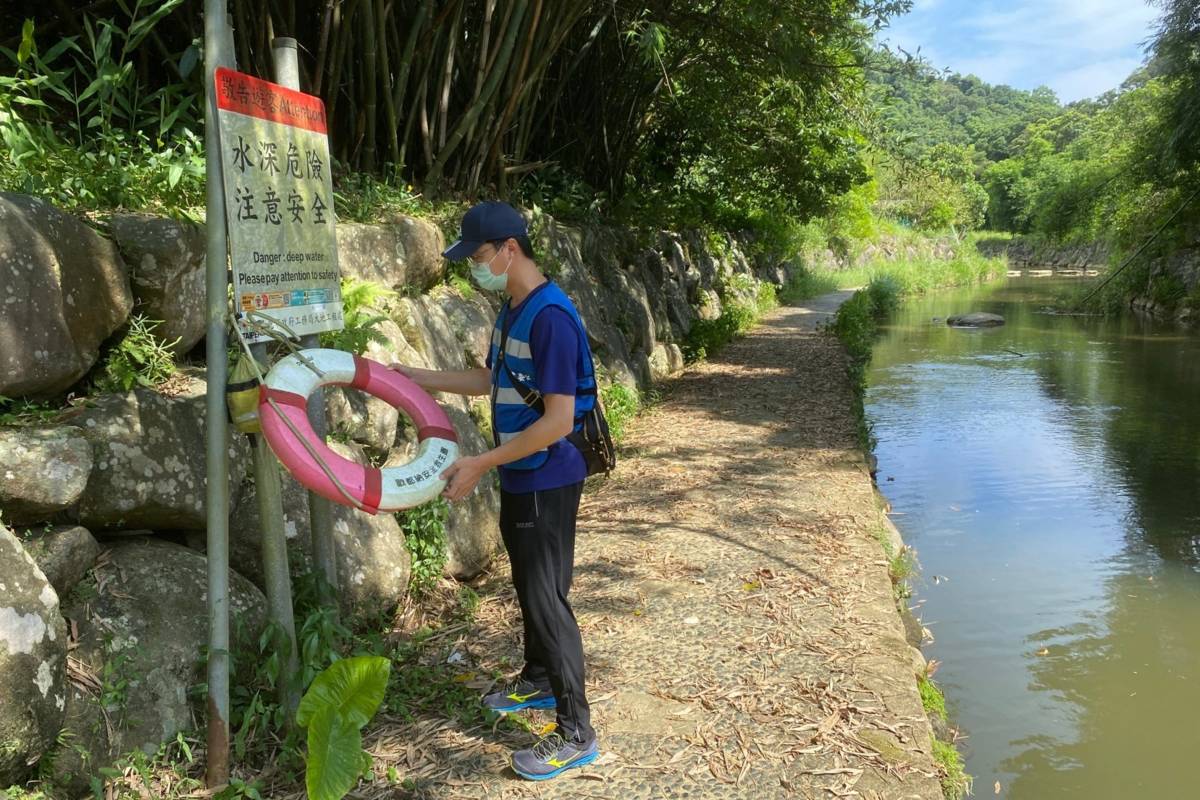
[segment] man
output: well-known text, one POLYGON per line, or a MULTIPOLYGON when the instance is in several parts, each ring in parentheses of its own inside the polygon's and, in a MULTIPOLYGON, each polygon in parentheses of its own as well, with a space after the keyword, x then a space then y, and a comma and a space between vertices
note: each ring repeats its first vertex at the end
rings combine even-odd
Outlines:
POLYGON ((556 708, 556 732, 512 756, 512 769, 527 779, 544 780, 596 760, 598 750, 585 693, 583 649, 579 628, 567 599, 572 579, 576 518, 587 465, 578 449, 565 438, 595 402, 596 387, 593 364, 583 324, 570 299, 535 264, 525 220, 507 203, 489 202, 473 206, 462 219, 461 237, 442 254, 449 259, 471 258, 472 276, 482 289, 502 291, 507 297, 496 320, 485 368, 456 371, 437 371, 392 365, 425 389, 471 395, 491 394, 494 448, 479 455, 461 457, 441 475, 448 482, 443 494, 452 502, 465 498, 494 466, 499 470, 501 489, 500 527, 523 617, 525 666, 516 680, 506 687, 483 698, 484 706, 502 714, 528 708, 556 708), (542 400, 535 410, 524 398, 542 400))

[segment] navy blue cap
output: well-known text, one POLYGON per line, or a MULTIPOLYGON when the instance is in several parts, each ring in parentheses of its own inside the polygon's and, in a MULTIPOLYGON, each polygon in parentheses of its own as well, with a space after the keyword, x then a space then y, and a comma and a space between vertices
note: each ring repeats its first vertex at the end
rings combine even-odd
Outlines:
POLYGON ((527 225, 523 217, 512 207, 506 203, 491 201, 477 204, 467 211, 462 220, 460 238, 443 252, 444 257, 451 260, 467 259, 486 242, 512 237, 528 235, 527 225))

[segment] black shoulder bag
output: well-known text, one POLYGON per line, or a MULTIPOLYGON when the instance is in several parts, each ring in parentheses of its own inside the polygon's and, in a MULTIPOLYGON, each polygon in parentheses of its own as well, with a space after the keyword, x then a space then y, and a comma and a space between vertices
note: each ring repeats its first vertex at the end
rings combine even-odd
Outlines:
MULTIPOLYGON (((564 438, 580 451, 585 461, 588 476, 601 473, 608 474, 616 466, 616 456, 608 425, 602 409, 596 386, 588 392, 596 396, 593 408, 573 421, 580 429, 574 430, 564 438)), ((527 405, 541 415, 545 415, 545 404, 541 393, 519 380, 506 363, 505 356, 509 329, 511 309, 507 304, 504 309, 505 318, 502 327, 502 334, 497 356, 498 366, 504 369, 510 381, 527 405)), ((581 328, 578 335, 587 336, 581 328)), ((495 409, 493 400, 493 419, 495 416, 495 409)), ((592 372, 594 384, 594 368, 593 364, 592 372)))

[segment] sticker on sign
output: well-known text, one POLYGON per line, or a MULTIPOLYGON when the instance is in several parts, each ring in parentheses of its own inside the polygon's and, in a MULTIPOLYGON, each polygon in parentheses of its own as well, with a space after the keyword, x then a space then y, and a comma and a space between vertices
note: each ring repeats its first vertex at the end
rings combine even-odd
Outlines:
MULTIPOLYGON (((301 336, 344 327, 340 289, 336 234, 325 109, 321 99, 225 68, 217 69, 215 81, 229 245, 232 265, 235 307, 243 312, 254 311, 280 322, 301 336)), ((249 335, 253 342, 267 337, 249 335)))

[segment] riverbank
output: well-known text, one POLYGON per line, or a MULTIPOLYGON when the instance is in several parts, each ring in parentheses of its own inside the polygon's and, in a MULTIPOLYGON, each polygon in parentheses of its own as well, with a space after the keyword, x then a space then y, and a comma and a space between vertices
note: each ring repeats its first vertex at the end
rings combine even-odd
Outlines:
MULTIPOLYGON (((597 764, 541 787, 520 781, 507 770, 507 754, 553 718, 538 712, 502 725, 461 724, 438 708, 405 719, 385 714, 367 731, 366 746, 375 759, 375 775, 404 775, 412 797, 734 797, 835 797, 853 791, 866 798, 942 798, 930 729, 916 684, 925 662, 906 641, 880 536, 886 527, 857 439, 845 350, 833 336, 816 330, 850 293, 840 292, 799 307, 779 308, 744 338, 662 386, 662 400, 630 424, 618 472, 584 496, 572 599, 588 651, 590 696, 603 754, 597 764)), ((478 692, 520 663, 519 616, 502 560, 473 588, 481 600, 474 620, 441 637, 423 659, 478 692)), ((395 788, 381 781, 359 787, 359 797, 395 797, 395 788)))

